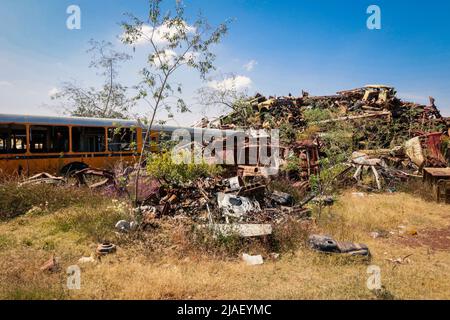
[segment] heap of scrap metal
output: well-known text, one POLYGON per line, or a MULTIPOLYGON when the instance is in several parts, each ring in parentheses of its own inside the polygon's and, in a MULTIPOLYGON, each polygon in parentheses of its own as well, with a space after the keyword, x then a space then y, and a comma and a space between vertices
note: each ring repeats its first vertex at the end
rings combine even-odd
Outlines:
POLYGON ((276 190, 270 190, 265 184, 263 179, 253 179, 244 183, 243 177, 238 176, 227 179, 217 178, 198 179, 186 186, 161 185, 156 192, 151 192, 136 210, 140 211, 142 219, 138 227, 134 222, 119 221, 115 227, 120 231, 128 231, 138 228, 145 230, 152 228, 156 220, 166 217, 191 219, 203 228, 210 228, 214 233, 227 234, 237 234, 243 237, 252 237, 268 235, 272 233, 272 225, 283 222, 287 219, 309 220, 311 213, 310 209, 304 207, 304 203, 296 203, 292 195, 276 190))
MULTIPOLYGON (((318 161, 324 147, 321 138, 326 135, 328 124, 343 122, 352 122, 360 135, 355 142, 355 148, 351 151, 359 151, 371 158, 382 159, 387 166, 367 166, 356 163, 357 170, 355 178, 360 176, 361 169, 371 169, 377 181, 378 190, 380 187, 378 169, 383 176, 403 179, 404 175, 393 169, 408 170, 409 173, 420 173, 424 167, 446 167, 450 158, 450 150, 445 150, 443 142, 449 137, 450 120, 442 116, 435 104, 434 98, 430 97, 429 105, 406 102, 396 97, 395 88, 383 85, 369 85, 364 87, 340 92, 330 96, 310 96, 306 91, 299 97, 290 96, 282 97, 264 97, 260 93, 247 101, 252 112, 244 120, 237 110, 218 119, 218 121, 208 123, 204 118, 201 125, 223 129, 249 128, 258 129, 280 129, 287 128, 293 133, 288 140, 281 140, 281 163, 284 164, 289 156, 295 154, 301 161, 296 177, 289 177, 296 181, 306 181, 311 174, 317 174, 319 170, 318 161), (324 120, 307 120, 306 110, 318 109, 330 111, 331 118, 324 120), (319 131, 305 140, 299 140, 298 133, 302 134, 311 125, 317 127, 319 131), (371 141, 376 139, 379 147, 386 148, 373 150, 371 141)), ((243 176, 255 175, 255 167, 242 167, 243 176)))
POLYGON ((443 117, 436 106, 434 98, 430 97, 430 105, 424 105, 403 101, 396 97, 396 90, 392 87, 381 85, 369 85, 362 88, 353 89, 339 92, 335 95, 327 96, 310 96, 306 91, 299 97, 290 96, 284 97, 264 97, 260 93, 248 101, 254 111, 253 116, 246 119, 246 123, 238 122, 240 118, 236 116, 237 110, 222 117, 215 123, 209 123, 202 122, 202 126, 206 126, 226 129, 250 126, 257 129, 278 128, 284 124, 289 124, 298 129, 306 126, 304 111, 310 109, 330 109, 340 116, 333 119, 321 121, 324 123, 329 122, 376 118, 381 118, 389 122, 395 119, 400 119, 409 111, 414 111, 408 114, 408 121, 413 121, 425 128, 431 126, 435 127, 440 126, 448 130, 448 119, 443 117))

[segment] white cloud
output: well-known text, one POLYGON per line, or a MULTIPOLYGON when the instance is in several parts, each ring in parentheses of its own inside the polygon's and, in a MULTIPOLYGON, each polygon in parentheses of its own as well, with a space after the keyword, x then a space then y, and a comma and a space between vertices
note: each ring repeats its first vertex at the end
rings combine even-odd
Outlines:
MULTIPOLYGON (((172 37, 177 33, 177 27, 170 27, 166 24, 163 24, 155 29, 153 36, 153 42, 158 46, 163 46, 168 45, 169 41, 166 39, 172 37)), ((152 37, 153 27, 144 24, 141 28, 141 32, 143 35, 137 40, 136 45, 142 45, 150 43, 148 39, 152 37)), ((192 34, 195 33, 196 29, 195 27, 191 26, 186 23, 184 23, 185 32, 188 34, 192 34)))
POLYGON ((238 75, 240 76, 235 76, 227 78, 221 81, 214 80, 209 82, 208 86, 217 90, 242 90, 251 87, 252 83, 252 80, 248 77, 238 75))
POLYGON ((255 60, 251 60, 243 66, 245 70, 249 71, 249 72, 253 70, 256 65, 258 65, 258 62, 255 60))
POLYGON ((59 93, 59 89, 55 87, 51 88, 48 92, 48 96, 51 97, 59 93))
POLYGON ((8 81, 0 81, 0 87, 8 87, 12 86, 12 83, 8 81))
POLYGON ((191 51, 187 52, 184 56, 184 61, 188 61, 187 62, 191 61, 195 62, 198 58, 201 55, 197 52, 194 52, 191 51))
POLYGON ((173 50, 169 49, 164 50, 164 51, 159 53, 159 57, 155 54, 154 56, 153 63, 156 67, 160 67, 161 63, 166 64, 170 67, 174 65, 177 59, 180 59, 180 62, 189 63, 193 63, 197 62, 197 60, 200 54, 198 52, 194 52, 190 51, 184 54, 184 57, 182 57, 173 50))
POLYGON ((166 64, 170 66, 171 66, 174 64, 177 57, 178 56, 176 52, 172 50, 166 50, 163 52, 159 53, 159 56, 157 55, 154 56, 154 60, 153 63, 156 67, 160 67, 162 63, 163 64, 166 64))

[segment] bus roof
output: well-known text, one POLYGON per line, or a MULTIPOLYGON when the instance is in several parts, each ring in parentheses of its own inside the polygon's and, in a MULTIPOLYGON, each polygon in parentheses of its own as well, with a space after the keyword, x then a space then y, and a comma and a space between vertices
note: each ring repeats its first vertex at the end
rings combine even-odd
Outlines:
MULTIPOLYGON (((43 125, 48 125, 65 126, 69 125, 82 126, 121 127, 142 127, 145 131, 146 127, 141 121, 135 120, 113 119, 96 118, 76 117, 43 116, 29 115, 5 114, 0 114, 0 124, 2 123, 11 124, 9 123, 22 124, 29 123, 43 125)), ((206 128, 180 127, 155 124, 151 130, 168 132, 172 132, 178 129, 184 129, 188 130, 190 134, 194 134, 194 129, 198 130, 202 130, 202 132, 210 134, 221 133, 234 134, 240 132, 239 130, 223 130, 206 128)))
POLYGON ((0 114, 0 123, 29 123, 45 125, 68 125, 91 126, 122 126, 127 127, 138 126, 138 122, 134 120, 108 119, 93 118, 73 117, 44 116, 25 115, 4 114, 0 114))

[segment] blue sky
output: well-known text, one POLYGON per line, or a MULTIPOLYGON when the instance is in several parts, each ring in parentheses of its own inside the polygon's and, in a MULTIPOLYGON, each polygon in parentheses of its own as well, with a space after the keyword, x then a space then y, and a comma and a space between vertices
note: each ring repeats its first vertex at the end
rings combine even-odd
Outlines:
MULTIPOLYGON (((258 0, 185 0, 188 18, 194 18, 200 10, 213 25, 234 17, 229 33, 222 43, 216 47, 218 73, 233 73, 251 80, 248 93, 260 92, 269 95, 299 94, 303 89, 315 95, 332 94, 337 91, 375 83, 389 84, 397 88, 400 97, 426 104, 429 96, 434 96, 444 115, 450 116, 450 1, 362 0, 296 0, 280 1, 258 0), (382 30, 368 30, 366 8, 374 3, 381 8, 382 30), (247 68, 250 61, 254 68, 247 68)), ((147 11, 147 0, 102 0, 2 0, 0 6, 0 113, 53 114, 61 112, 56 103, 49 100, 49 92, 56 90, 63 80, 76 80, 83 85, 97 85, 102 82, 88 66, 90 57, 86 52, 89 39, 113 41, 122 50, 117 37, 121 31, 118 23, 124 19, 123 13, 130 12, 144 17, 147 11), (66 8, 73 3, 81 7, 81 30, 67 30, 66 25, 66 8)), ((212 115, 219 112, 212 110, 206 111, 194 104, 195 90, 204 85, 193 72, 181 72, 176 79, 185 84, 185 98, 191 104, 192 114, 175 117, 175 123, 182 125, 191 124, 204 113, 212 115)), ((122 67, 120 78, 124 84, 133 85, 139 81, 138 70, 145 65, 145 48, 139 48, 134 59, 122 67)), ((138 106, 136 112, 144 112, 144 106, 138 106)))

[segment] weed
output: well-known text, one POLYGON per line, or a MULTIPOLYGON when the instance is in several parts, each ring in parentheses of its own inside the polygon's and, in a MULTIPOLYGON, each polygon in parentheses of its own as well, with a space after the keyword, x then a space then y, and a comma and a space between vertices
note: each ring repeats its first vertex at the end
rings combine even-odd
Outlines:
POLYGON ((46 212, 52 212, 65 207, 78 203, 82 203, 90 201, 96 201, 96 196, 88 190, 68 187, 57 187, 49 184, 33 185, 25 185, 21 186, 16 182, 11 182, 4 184, 0 184, 0 219, 3 220, 25 214, 28 212, 31 214, 42 214, 46 212))

